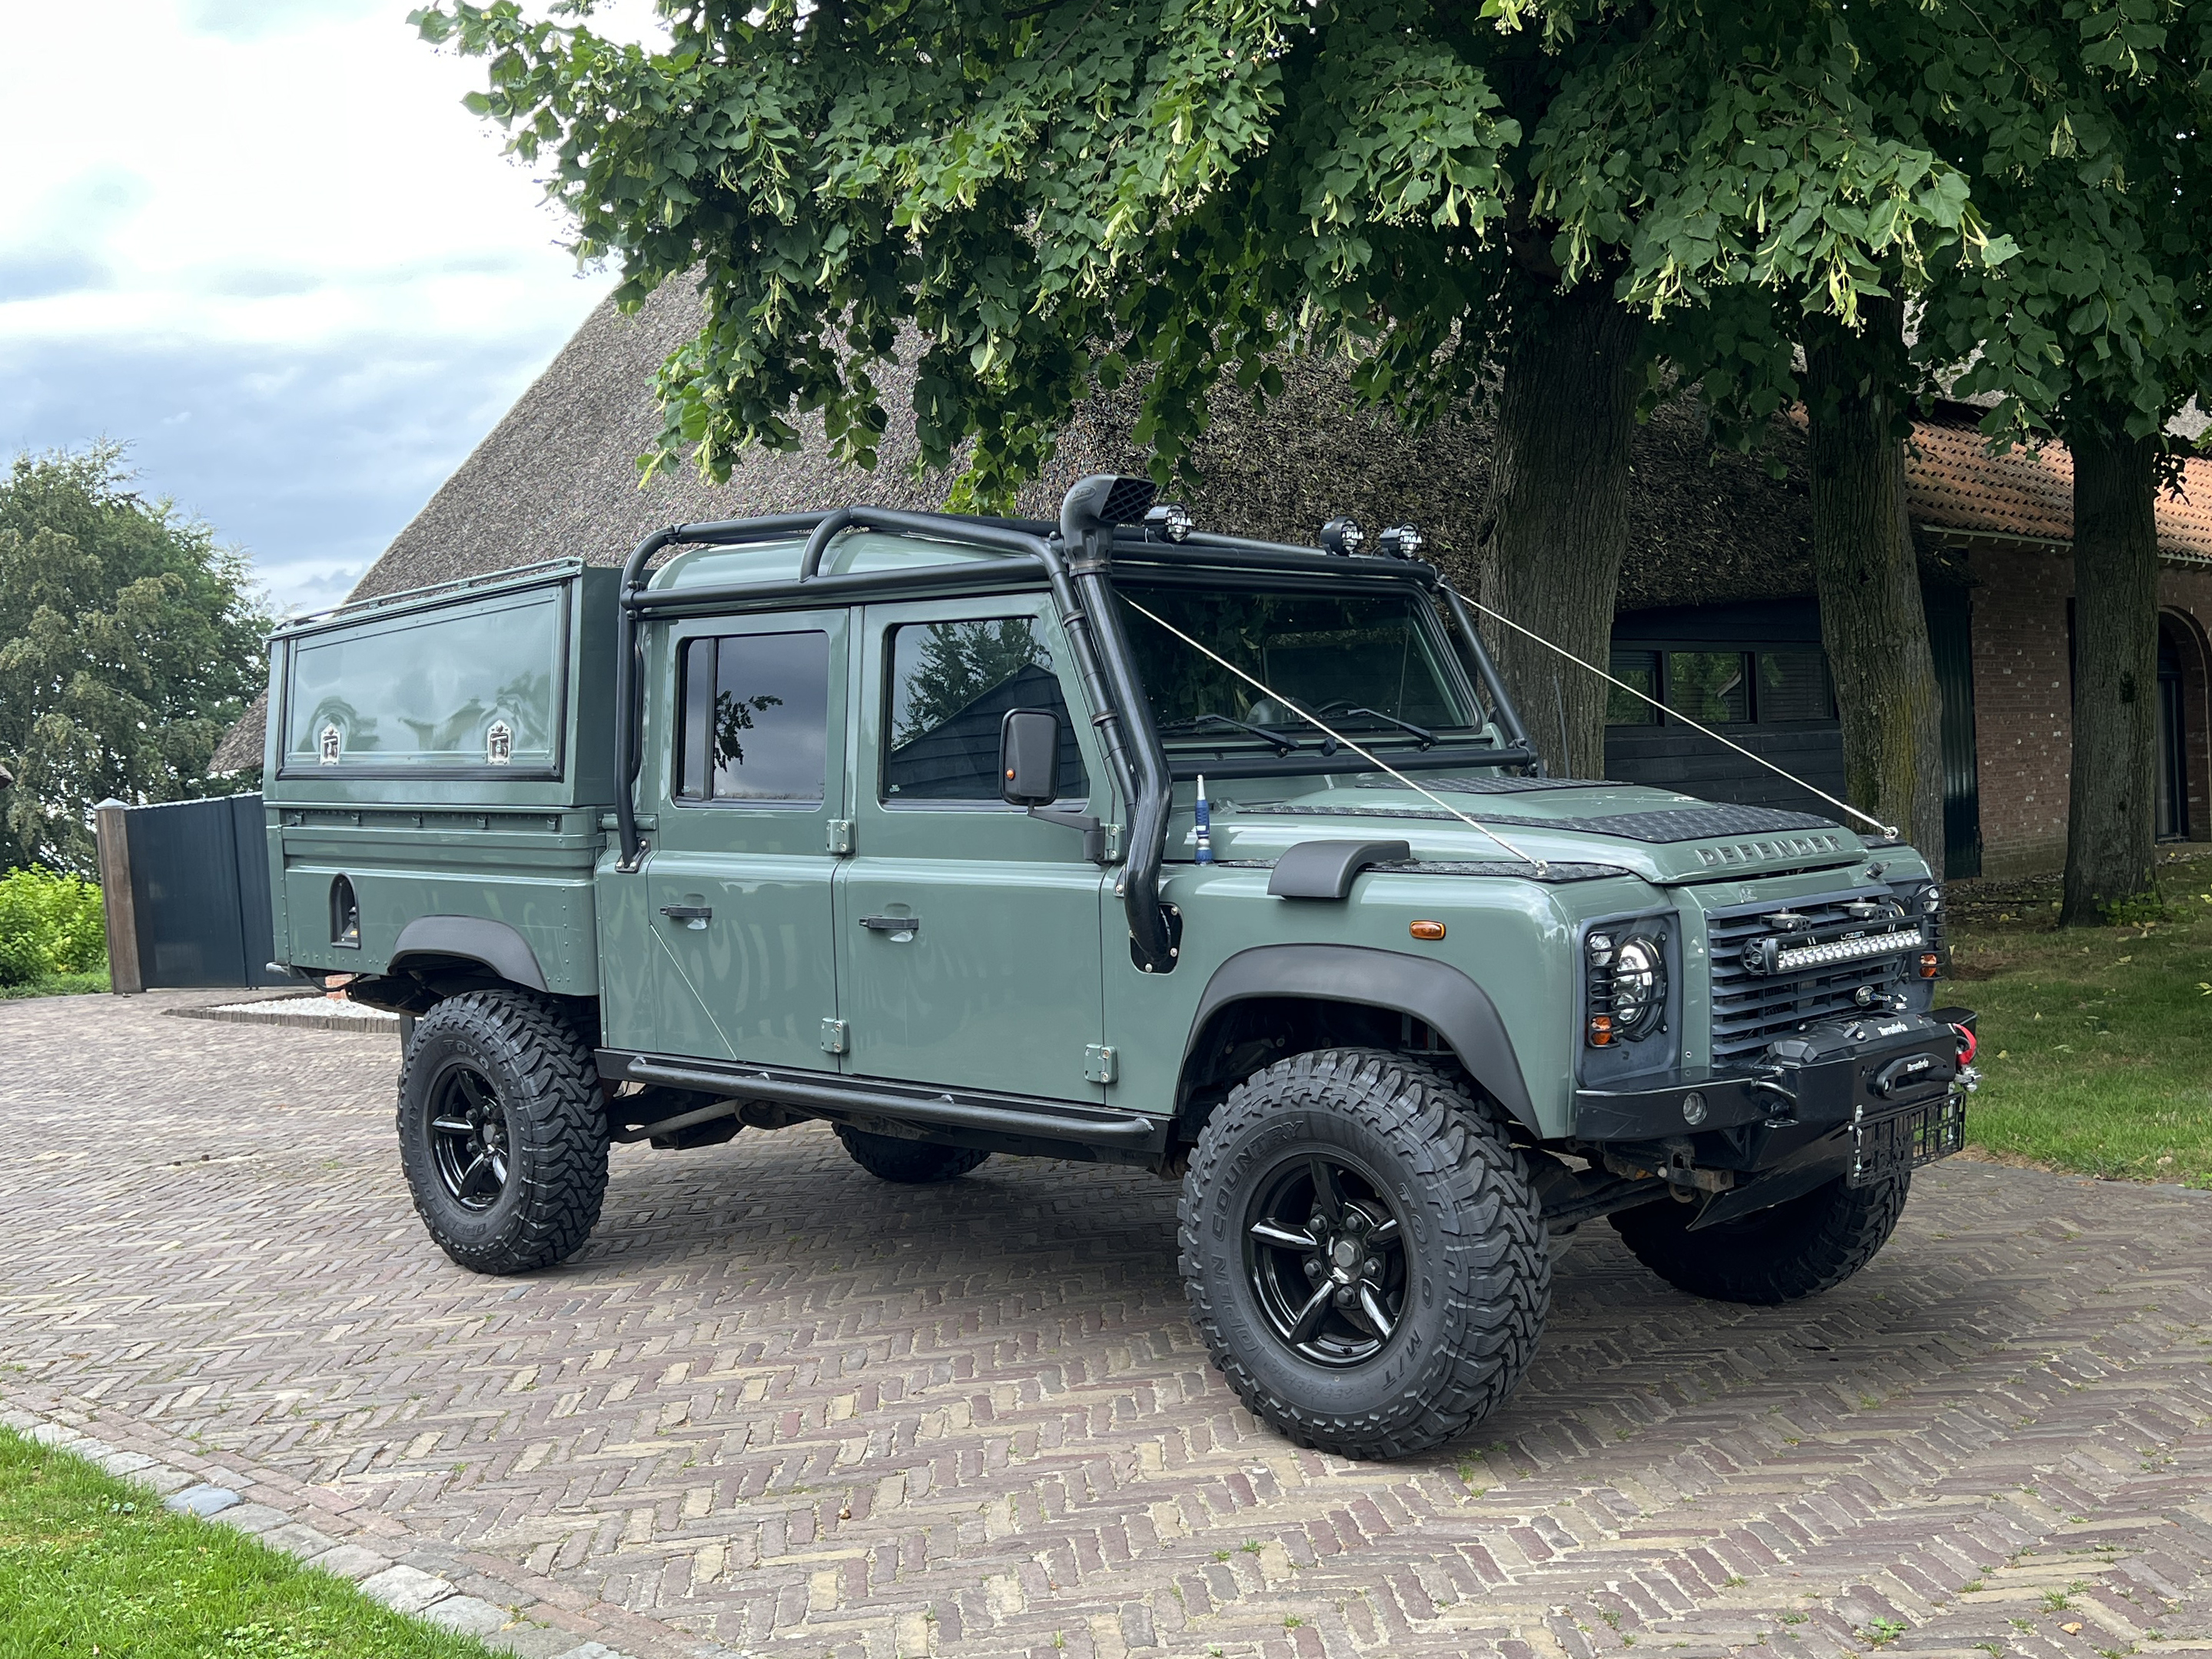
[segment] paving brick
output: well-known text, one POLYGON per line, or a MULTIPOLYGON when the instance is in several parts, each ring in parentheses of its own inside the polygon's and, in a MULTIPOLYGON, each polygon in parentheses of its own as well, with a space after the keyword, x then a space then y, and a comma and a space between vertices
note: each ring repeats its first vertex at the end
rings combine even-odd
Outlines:
POLYGON ((579 1628, 494 1637, 531 1659, 596 1647, 641 1658, 1085 1653, 1613 1656, 1626 1650, 1860 1655, 1868 1618, 1905 1622, 1895 1650, 2081 1655, 2212 1632, 2212 1197, 1952 1163, 1923 1173, 1896 1240, 1863 1275, 1821 1299, 1773 1310, 1695 1303, 1645 1275, 1604 1227, 1588 1228, 1559 1268, 1547 1343, 1517 1395, 1462 1444, 1389 1466, 1303 1453, 1256 1426, 1211 1370, 1190 1329, 1174 1266, 1174 1185, 1112 1168, 995 1158, 958 1183, 908 1189, 872 1182, 813 1127, 684 1154, 618 1147, 599 1234, 570 1263, 522 1279, 484 1279, 451 1267, 415 1222, 391 1142, 392 1054, 343 1037, 161 1018, 162 996, 0 1004, 1 1109, 39 1157, 0 1162, 0 1204, 16 1243, 0 1267, 0 1386, 63 1402, 61 1427, 154 1460, 132 1478, 176 1489, 217 1485, 292 1520, 316 1565, 363 1580, 404 1570, 497 1610, 535 1590, 579 1628), (2081 1634, 2066 1635, 2042 1598, 2078 1579, 2081 1634))
POLYGON ((481 1635, 499 1630, 510 1621, 507 1609, 476 1597, 464 1595, 452 1595, 429 1606, 422 1615, 430 1623, 463 1633, 481 1635))
POLYGON ((307 1559, 307 1565, 338 1577, 360 1581, 385 1571, 393 1565, 387 1557, 358 1545, 342 1545, 307 1559))
POLYGON ((360 1581, 362 1593, 400 1613, 419 1613, 454 1595, 454 1587, 448 1581, 411 1566, 397 1564, 360 1581))
POLYGON ((290 1523, 289 1515, 267 1505, 256 1503, 240 1503, 222 1510, 214 1517, 222 1524, 251 1534, 262 1534, 290 1523))
POLYGON ((240 1504, 241 1500, 238 1493, 227 1488, 201 1483, 187 1486, 164 1499, 167 1508, 205 1518, 214 1516, 240 1504))

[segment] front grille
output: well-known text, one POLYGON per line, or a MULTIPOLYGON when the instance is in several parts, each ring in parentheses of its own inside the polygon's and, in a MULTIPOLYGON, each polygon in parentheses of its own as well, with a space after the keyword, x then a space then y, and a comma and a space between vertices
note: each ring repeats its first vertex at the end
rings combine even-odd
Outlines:
POLYGON ((1751 1062, 1772 1042, 1816 1022, 1863 1013, 1869 1004, 1858 1000, 1863 988, 1879 1000, 1902 989, 1917 951, 1778 974, 1754 974, 1744 964, 1744 948, 1749 942, 1776 933, 1765 918, 1785 910, 1807 920, 1790 937, 1821 943, 1882 930, 1887 924, 1859 921, 1844 906, 1869 896, 1860 892, 1788 902, 1771 901, 1709 917, 1709 957, 1711 976, 1711 1063, 1717 1066, 1751 1062))

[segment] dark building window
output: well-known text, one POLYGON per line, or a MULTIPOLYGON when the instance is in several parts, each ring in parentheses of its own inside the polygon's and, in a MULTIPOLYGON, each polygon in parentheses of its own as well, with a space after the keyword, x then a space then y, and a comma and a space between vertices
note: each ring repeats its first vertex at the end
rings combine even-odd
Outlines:
POLYGON ((1685 714, 1707 725, 1744 723, 1752 719, 1747 665, 1750 653, 1729 651, 1668 651, 1665 657, 1664 701, 1671 710, 1685 714))
POLYGON ((819 806, 824 800, 830 652, 827 633, 814 631, 692 638, 683 645, 680 702, 684 713, 678 757, 677 799, 690 802, 716 801, 819 806))
MULTIPOLYGON (((1614 678, 1663 703, 1666 708, 1708 726, 1830 721, 1837 715, 1825 657, 1819 650, 1784 649, 1751 651, 1717 649, 1615 649, 1610 666, 1614 678)), ((1615 726, 1654 725, 1662 722, 1661 710, 1615 686, 1608 694, 1607 724, 1615 726)))
POLYGON ((1662 711, 1644 699, 1659 697, 1658 653, 1643 650, 1615 650, 1611 654, 1610 671, 1614 678, 1644 694, 1640 698, 1616 686, 1608 687, 1607 717, 1608 726, 1633 726, 1657 724, 1662 711))
POLYGON ((1073 726, 1049 654, 1031 617, 1007 617, 902 626, 892 633, 883 790, 885 800, 1000 801, 998 766, 1000 731, 1006 713, 1014 709, 1040 709, 1055 714, 1060 721, 1060 777, 1063 799, 1087 799, 1089 789, 1073 726))

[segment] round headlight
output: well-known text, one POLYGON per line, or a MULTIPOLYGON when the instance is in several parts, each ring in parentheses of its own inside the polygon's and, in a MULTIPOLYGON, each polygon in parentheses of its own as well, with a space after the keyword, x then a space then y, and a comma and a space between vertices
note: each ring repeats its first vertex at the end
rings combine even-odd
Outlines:
POLYGON ((1667 999, 1663 951, 1656 939, 1635 936, 1619 943, 1613 965, 1610 989, 1614 1032, 1622 1037, 1640 1036, 1657 1022, 1667 999))

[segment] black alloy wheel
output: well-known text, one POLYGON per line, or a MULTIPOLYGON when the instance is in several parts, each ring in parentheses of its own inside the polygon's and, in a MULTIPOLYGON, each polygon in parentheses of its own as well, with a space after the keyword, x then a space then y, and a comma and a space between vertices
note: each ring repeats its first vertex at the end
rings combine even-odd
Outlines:
POLYGON ((468 992, 447 999, 422 1016, 404 1053, 395 1118, 401 1161, 416 1209, 431 1237, 453 1261, 475 1272, 501 1274, 534 1271, 567 1258, 585 1243, 599 1215, 608 1175, 609 1127, 605 1097, 591 1047, 568 1009, 548 995, 511 988, 468 992))
POLYGON ((435 1170, 447 1194, 465 1210, 480 1212, 493 1208, 504 1194, 509 1177, 511 1132, 493 1083, 466 1060, 456 1058, 434 1082, 434 1112, 429 1124, 435 1170))
POLYGON ((1210 1114, 1190 1153, 1178 1215, 1181 1265, 1194 1322, 1224 1379, 1254 1415, 1297 1443, 1358 1459, 1412 1455, 1449 1440, 1498 1407, 1521 1380, 1534 1353, 1550 1299, 1550 1251, 1540 1206, 1504 1119, 1461 1077, 1424 1058, 1359 1048, 1302 1052, 1253 1073, 1210 1114))
POLYGON ((1258 1185, 1248 1213, 1244 1253, 1246 1271, 1256 1301, 1275 1337, 1297 1355, 1316 1364, 1345 1368, 1365 1364, 1383 1351, 1401 1323, 1410 1269, 1402 1219, 1374 1176, 1342 1153, 1310 1152, 1285 1161, 1258 1185))

